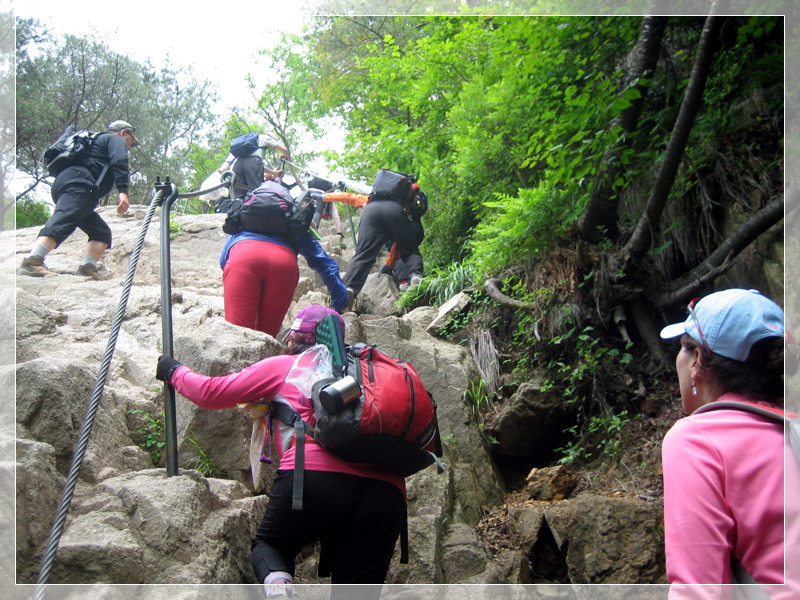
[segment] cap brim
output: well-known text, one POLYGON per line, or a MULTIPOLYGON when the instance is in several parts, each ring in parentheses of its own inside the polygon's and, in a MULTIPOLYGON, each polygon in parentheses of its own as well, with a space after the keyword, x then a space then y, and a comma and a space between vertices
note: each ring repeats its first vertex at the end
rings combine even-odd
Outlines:
POLYGON ((660 333, 660 337, 663 339, 670 339, 681 336, 686 333, 684 321, 679 323, 672 324, 663 328, 660 333))

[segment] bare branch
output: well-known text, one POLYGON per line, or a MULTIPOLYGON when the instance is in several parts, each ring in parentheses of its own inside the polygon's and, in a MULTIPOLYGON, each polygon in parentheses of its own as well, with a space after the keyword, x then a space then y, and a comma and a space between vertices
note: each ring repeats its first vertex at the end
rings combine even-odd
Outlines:
MULTIPOLYGON (((754 214, 741 225, 713 252, 704 261, 683 277, 672 282, 669 287, 653 295, 651 300, 656 308, 665 308, 694 296, 703 285, 721 275, 731 267, 736 256, 762 234, 783 219, 784 201, 783 193, 754 214)), ((793 191, 789 196, 793 196, 799 192, 793 191)))
POLYGON ((631 237, 624 248, 626 266, 633 261, 637 261, 650 247, 652 240, 652 230, 657 227, 675 180, 695 118, 701 107, 703 94, 717 48, 718 34, 726 17, 718 16, 714 14, 724 2, 717 0, 712 7, 712 14, 706 19, 692 71, 683 101, 673 128, 663 161, 646 206, 631 237))

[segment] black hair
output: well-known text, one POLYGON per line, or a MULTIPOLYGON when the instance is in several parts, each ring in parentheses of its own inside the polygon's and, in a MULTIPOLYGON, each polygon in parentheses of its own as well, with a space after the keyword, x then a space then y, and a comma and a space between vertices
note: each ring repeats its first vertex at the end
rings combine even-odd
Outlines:
POLYGON ((685 336, 691 344, 701 349, 701 368, 711 371, 726 392, 738 393, 760 401, 765 401, 780 405, 783 405, 784 389, 784 339, 780 337, 768 337, 754 343, 746 361, 737 361, 712 352, 692 338, 685 336))
POLYGON ((283 354, 292 355, 299 354, 313 346, 314 345, 309 343, 293 340, 290 336, 285 345, 283 354))

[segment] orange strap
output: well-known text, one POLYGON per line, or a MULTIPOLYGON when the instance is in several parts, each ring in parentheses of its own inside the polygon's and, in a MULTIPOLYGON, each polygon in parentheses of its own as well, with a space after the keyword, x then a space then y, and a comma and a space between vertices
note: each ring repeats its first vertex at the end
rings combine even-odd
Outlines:
POLYGON ((351 205, 357 208, 362 208, 368 202, 368 197, 365 195, 346 192, 330 192, 323 195, 323 200, 326 202, 339 202, 351 205))

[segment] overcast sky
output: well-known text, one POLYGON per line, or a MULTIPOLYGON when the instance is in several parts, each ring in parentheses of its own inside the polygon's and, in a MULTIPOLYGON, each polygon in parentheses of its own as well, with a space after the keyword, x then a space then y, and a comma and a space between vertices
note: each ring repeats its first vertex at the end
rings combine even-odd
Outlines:
POLYGON ((150 58, 156 67, 164 66, 167 55, 176 66, 191 66, 196 76, 217 83, 223 107, 248 105, 251 98, 244 79, 252 71, 257 50, 268 48, 272 40, 277 40, 281 31, 299 32, 304 21, 296 0, 241 0, 209 3, 162 0, 136 0, 127 3, 104 0, 16 0, 12 5, 17 17, 36 17, 58 34, 90 35, 107 43, 110 49, 142 62, 150 58))
MULTIPOLYGON (((254 103, 246 82, 247 75, 254 75, 257 83, 264 83, 264 78, 258 76, 256 54, 279 39, 281 32, 299 33, 305 21, 313 17, 302 14, 297 0, 238 0, 234 2, 207 3, 164 0, 140 0, 126 4, 104 0, 76 0, 71 2, 62 0, 17 0, 12 4, 16 17, 36 17, 57 35, 70 34, 92 37, 105 42, 110 49, 140 62, 150 59, 156 67, 165 66, 167 55, 174 66, 191 67, 196 77, 209 80, 217 85, 220 102, 216 112, 226 116, 233 107, 250 108, 254 103), (127 7, 116 9, 112 6, 127 7)), ((344 132, 331 125, 324 140, 308 142, 304 150, 342 149, 344 132)), ((327 172, 319 161, 309 167, 323 174, 327 172)))

